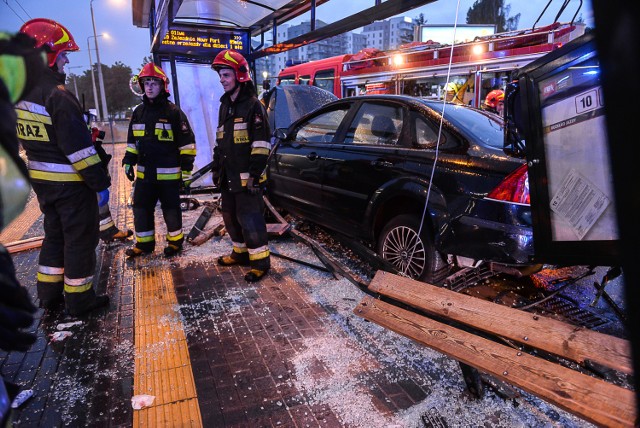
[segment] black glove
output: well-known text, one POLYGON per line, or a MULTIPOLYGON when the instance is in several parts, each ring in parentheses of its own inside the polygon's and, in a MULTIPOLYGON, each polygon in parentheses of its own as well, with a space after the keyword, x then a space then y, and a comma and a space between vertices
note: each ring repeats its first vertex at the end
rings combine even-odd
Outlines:
POLYGON ((215 187, 219 187, 220 185, 220 172, 221 171, 213 169, 215 170, 212 170, 212 180, 213 184, 215 187))
POLYGON ((19 284, 15 276, 15 271, 12 260, 4 247, 0 247, 0 347, 6 351, 16 350, 22 352, 27 351, 31 344, 35 342, 36 338, 35 334, 21 331, 22 328, 26 328, 32 325, 34 319, 32 315, 36 310, 26 289, 19 284))
POLYGON ((247 181, 246 186, 248 193, 255 196, 255 195, 259 195, 261 193, 261 189, 259 184, 259 180, 252 178, 254 177, 249 177, 247 181))
POLYGON ((129 180, 129 181, 133 182, 135 179, 135 173, 134 168, 132 165, 128 164, 123 164, 126 176, 129 180))

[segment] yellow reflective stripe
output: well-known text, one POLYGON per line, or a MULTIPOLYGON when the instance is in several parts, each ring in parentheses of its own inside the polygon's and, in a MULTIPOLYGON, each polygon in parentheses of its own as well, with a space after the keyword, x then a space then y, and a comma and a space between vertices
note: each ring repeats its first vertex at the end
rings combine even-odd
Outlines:
POLYGON ((64 286, 64 292, 69 293, 80 293, 85 292, 91 289, 92 287, 92 282, 82 285, 75 286, 65 283, 64 286))
POLYGON ((127 152, 138 155, 138 151, 135 145, 128 145, 126 149, 126 153, 127 152))
POLYGON ((113 220, 110 217, 104 220, 108 220, 106 222, 102 221, 100 223, 100 230, 101 232, 107 230, 113 226, 115 227, 115 224, 113 220))
POLYGON ((167 240, 173 242, 183 239, 183 235, 184 236, 182 232, 179 232, 179 234, 175 236, 172 236, 169 234, 166 235, 167 240))
POLYGON ((268 155, 269 153, 269 149, 263 148, 253 148, 251 152, 251 155, 268 155))
POLYGON ((157 176, 157 180, 165 181, 170 180, 176 180, 181 179, 181 173, 164 174, 158 173, 157 176))
POLYGON ((87 291, 92 288, 93 276, 86 277, 80 278, 69 278, 65 276, 64 281, 64 291, 68 293, 79 293, 87 291))
POLYGON ((77 162, 73 163, 74 168, 79 171, 94 165, 100 163, 101 161, 98 154, 94 155, 77 162))
POLYGON ((62 282, 64 278, 64 274, 48 274, 40 272, 37 272, 37 281, 41 282, 52 283, 62 282))
POLYGON ((267 248, 267 250, 259 252, 260 253, 251 253, 252 250, 249 250, 249 259, 253 261, 256 260, 258 260, 266 258, 270 256, 270 252, 267 248))
POLYGON ((143 128, 143 130, 133 130, 133 136, 138 137, 143 137, 145 132, 143 128))
POLYGON ((141 172, 139 168, 138 171, 136 175, 138 178, 143 179, 145 176, 144 172, 141 172))
POLYGON ((154 229, 150 231, 140 232, 136 232, 136 241, 139 242, 153 242, 155 239, 155 234, 154 229))
POLYGON ((234 243, 233 248, 233 252, 240 254, 245 253, 249 252, 244 244, 238 244, 234 243))
POLYGON ((40 180, 60 182, 77 182, 84 181, 82 177, 79 174, 75 173, 46 172, 37 170, 29 170, 29 174, 32 179, 36 179, 40 180))
POLYGON ((53 124, 51 118, 48 114, 46 115, 20 109, 16 109, 17 118, 20 119, 37 122, 49 125, 53 124))
POLYGON ((188 149, 184 150, 180 150, 180 155, 191 155, 195 156, 196 154, 196 150, 194 149, 188 149))

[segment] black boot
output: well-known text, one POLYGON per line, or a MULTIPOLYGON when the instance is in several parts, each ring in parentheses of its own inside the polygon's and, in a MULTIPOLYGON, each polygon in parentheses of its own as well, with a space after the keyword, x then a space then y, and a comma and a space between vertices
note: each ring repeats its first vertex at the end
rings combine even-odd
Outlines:
POLYGON ((41 299, 39 303, 39 307, 44 309, 47 310, 51 311, 59 309, 63 306, 64 302, 64 296, 60 295, 54 298, 45 300, 41 299))
POLYGON ((170 257, 175 255, 182 251, 182 245, 170 244, 168 244, 164 249, 164 254, 166 257, 170 257))
POLYGON ((92 311, 99 308, 104 307, 109 305, 110 300, 108 296, 104 295, 98 295, 92 302, 85 306, 77 309, 71 310, 67 310, 70 316, 77 317, 83 316, 88 314, 92 311))
POLYGON ((256 282, 263 278, 268 273, 269 269, 263 270, 259 270, 254 268, 249 271, 244 277, 244 278, 247 282, 252 283, 256 282))
POLYGON ((142 255, 150 253, 150 251, 145 251, 139 248, 134 246, 135 247, 130 248, 125 251, 125 255, 130 258, 134 258, 142 255))

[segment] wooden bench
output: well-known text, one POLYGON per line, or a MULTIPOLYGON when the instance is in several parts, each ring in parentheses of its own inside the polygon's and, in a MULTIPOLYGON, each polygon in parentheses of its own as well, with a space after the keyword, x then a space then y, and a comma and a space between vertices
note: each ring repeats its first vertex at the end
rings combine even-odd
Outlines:
POLYGON ((633 374, 630 342, 628 341, 572 325, 553 319, 507 307, 385 272, 379 270, 369 285, 369 290, 417 309, 420 313, 368 296, 364 298, 354 310, 355 314, 439 351, 461 362, 518 387, 588 421, 601 426, 636 426, 637 420, 635 393, 628 389, 491 340, 487 336, 504 338, 524 346, 546 352, 582 365, 589 361, 625 374, 633 374), (482 335, 464 330, 462 326, 468 326, 474 331, 481 331, 482 335), (452 327, 449 322, 457 324, 462 328, 452 327))

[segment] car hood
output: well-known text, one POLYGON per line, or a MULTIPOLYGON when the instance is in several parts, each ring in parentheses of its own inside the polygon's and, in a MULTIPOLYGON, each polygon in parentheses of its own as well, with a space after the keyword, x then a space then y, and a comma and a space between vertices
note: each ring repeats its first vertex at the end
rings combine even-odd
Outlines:
POLYGON ((287 128, 296 120, 306 114, 330 102, 338 99, 335 95, 330 92, 314 86, 286 85, 284 86, 275 86, 263 97, 263 101, 266 105, 268 118, 271 129, 287 128))

